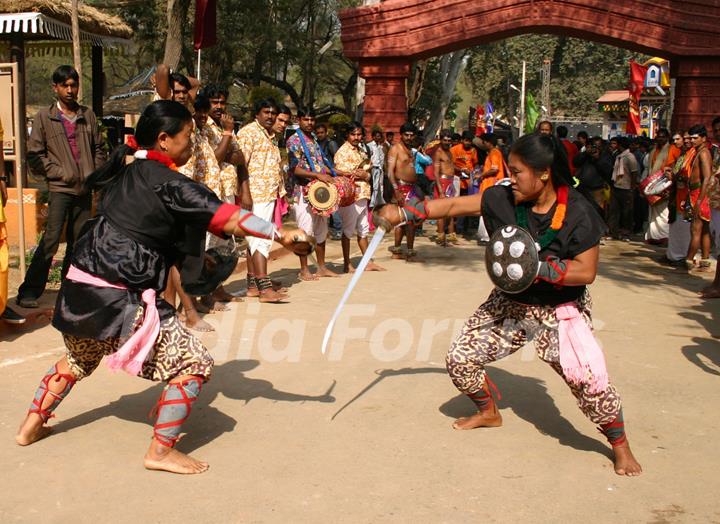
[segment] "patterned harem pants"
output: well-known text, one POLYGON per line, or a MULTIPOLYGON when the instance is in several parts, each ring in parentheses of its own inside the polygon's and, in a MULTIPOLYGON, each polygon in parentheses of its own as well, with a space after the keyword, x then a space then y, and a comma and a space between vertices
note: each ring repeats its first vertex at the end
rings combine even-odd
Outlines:
MULTIPOLYGON (((145 362, 139 376, 148 380, 167 381, 182 375, 194 375, 203 377, 207 380, 212 372, 213 360, 201 341, 188 332, 179 322, 175 316, 162 321, 151 359, 145 362)), ((66 350, 66 355, 72 374, 79 380, 91 374, 97 367, 104 356, 114 353, 120 348, 121 342, 119 338, 100 340, 81 338, 75 336, 63 334, 66 350)))
MULTIPOLYGON (((447 370, 455 386, 465 395, 475 395, 481 390, 485 382, 485 365, 512 354, 530 341, 534 342, 538 356, 552 367, 567 383, 576 399, 581 410, 595 424, 606 424, 613 421, 621 412, 621 400, 614 386, 610 384, 604 392, 590 393, 588 384, 572 385, 565 377, 559 362, 558 322, 555 315, 555 308, 551 306, 534 306, 514 302, 499 290, 493 290, 488 298, 468 320, 448 351, 446 362, 447 370)), ((576 303, 583 318, 592 328, 590 295, 587 291, 576 303)))

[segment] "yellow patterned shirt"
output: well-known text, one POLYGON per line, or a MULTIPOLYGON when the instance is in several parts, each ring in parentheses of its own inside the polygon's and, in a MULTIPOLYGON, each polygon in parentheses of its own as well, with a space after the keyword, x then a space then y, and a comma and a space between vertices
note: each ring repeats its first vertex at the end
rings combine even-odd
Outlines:
MULTIPOLYGON (((367 154, 358 147, 353 147, 349 142, 345 142, 338 150, 334 157, 334 165, 336 170, 344 172, 351 172, 366 166, 370 167, 367 154)), ((356 180, 356 200, 369 199, 371 195, 371 188, 368 182, 356 180)))
MULTIPOLYGON (((235 166, 228 162, 220 162, 220 181, 222 192, 225 197, 230 197, 238 194, 238 181, 237 170, 235 166)), ((223 129, 215 123, 213 119, 208 117, 207 122, 203 129, 203 133, 205 134, 212 149, 215 150, 219 145, 223 138, 223 129)), ((240 148, 236 138, 233 134, 230 141, 230 145, 228 149, 229 155, 238 152, 240 148)))
POLYGON ((274 202, 278 196, 284 196, 286 192, 281 171, 281 159, 279 149, 273 140, 274 136, 268 133, 256 120, 239 130, 237 137, 240 150, 244 157, 248 173, 248 182, 253 202, 260 203, 274 202))
POLYGON ((210 145, 206 136, 201 130, 195 127, 191 135, 191 147, 192 153, 190 158, 187 163, 179 168, 178 171, 192 179, 205 185, 210 189, 221 199, 224 197, 220 180, 220 168, 215 156, 214 150, 210 145))

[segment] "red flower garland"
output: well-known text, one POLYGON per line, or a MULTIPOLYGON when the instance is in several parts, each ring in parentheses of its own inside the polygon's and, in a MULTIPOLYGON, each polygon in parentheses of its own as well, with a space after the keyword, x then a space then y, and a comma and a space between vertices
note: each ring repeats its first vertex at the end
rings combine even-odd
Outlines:
POLYGON ((140 146, 133 135, 129 135, 126 139, 126 145, 137 152, 143 152, 140 154, 135 154, 134 156, 139 159, 153 160, 161 163, 173 170, 177 172, 178 167, 171 158, 164 153, 154 150, 148 150, 140 146))

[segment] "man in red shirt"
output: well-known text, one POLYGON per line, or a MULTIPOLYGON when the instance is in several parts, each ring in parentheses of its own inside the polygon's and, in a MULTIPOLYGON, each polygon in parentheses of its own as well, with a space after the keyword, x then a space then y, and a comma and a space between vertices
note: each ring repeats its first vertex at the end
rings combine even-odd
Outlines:
POLYGON ((567 138, 568 134, 568 128, 562 125, 557 127, 556 134, 566 150, 570 172, 574 176, 575 172, 575 168, 573 162, 573 160, 578 153, 578 149, 576 145, 567 138))

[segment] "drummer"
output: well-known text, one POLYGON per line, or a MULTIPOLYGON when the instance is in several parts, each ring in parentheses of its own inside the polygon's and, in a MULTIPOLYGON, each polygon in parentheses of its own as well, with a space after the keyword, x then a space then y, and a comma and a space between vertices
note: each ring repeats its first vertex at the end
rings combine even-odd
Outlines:
POLYGON ((409 217, 432 218, 482 214, 490 234, 507 225, 518 225, 529 231, 539 246, 540 267, 537 278, 524 292, 510 295, 496 288, 467 322, 449 350, 446 361, 447 370, 455 386, 472 400, 478 410, 474 415, 456 420, 452 426, 456 429, 502 426, 502 419, 490 390, 492 384, 485 371, 486 365, 513 353, 532 339, 539 357, 550 365, 568 385, 584 414, 598 426, 613 447, 615 472, 620 475, 637 476, 642 468, 631 452, 625 432, 620 396, 608 379, 602 352, 591 335, 590 297, 586 286, 595 281, 603 223, 588 201, 568 185, 570 177, 564 146, 554 137, 532 133, 521 138, 511 148, 509 160, 511 186, 490 187, 481 199, 480 195, 424 201, 412 200, 403 209, 390 205, 380 210, 380 216, 395 226, 409 217), (584 332, 586 337, 579 340, 573 334, 584 332))
MULTIPOLYGON (((371 194, 371 188, 369 182, 371 165, 367 153, 360 146, 366 131, 359 122, 351 122, 347 128, 347 141, 339 148, 334 157, 335 170, 338 175, 350 176, 354 179, 355 189, 355 203, 339 208, 342 225, 342 247, 344 262, 343 272, 348 273, 355 272, 350 260, 350 239, 353 235, 357 235, 357 243, 363 255, 369 246, 367 237, 370 231, 368 213, 368 205, 371 194)), ((366 267, 366 271, 383 271, 383 268, 371 261, 366 267)))
POLYGON ((294 209, 297 225, 307 234, 315 237, 317 244, 316 250, 318 266, 318 270, 314 275, 309 269, 307 256, 299 256, 301 266, 299 278, 304 281, 314 281, 322 277, 338 277, 339 275, 328 268, 325 264, 325 250, 328 231, 328 217, 313 213, 310 205, 307 200, 307 184, 313 180, 318 180, 328 183, 333 183, 333 171, 313 133, 315 126, 315 111, 307 108, 300 108, 297 112, 299 128, 286 142, 289 164, 289 172, 295 178, 294 209))

